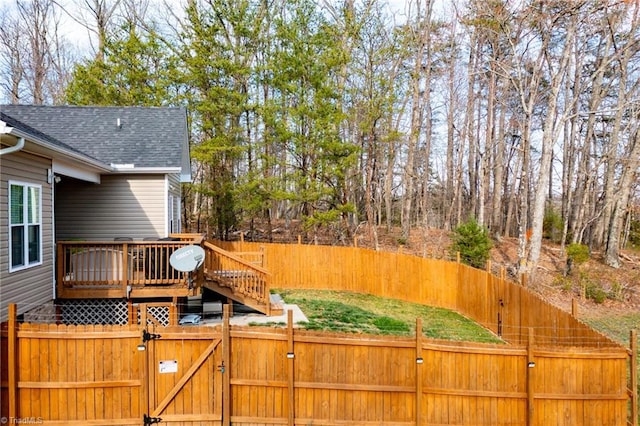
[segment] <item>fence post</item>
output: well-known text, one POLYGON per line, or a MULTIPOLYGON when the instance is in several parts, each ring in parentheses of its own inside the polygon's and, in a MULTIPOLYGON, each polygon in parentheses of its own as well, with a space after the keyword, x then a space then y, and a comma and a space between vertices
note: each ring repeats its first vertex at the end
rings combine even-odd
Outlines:
POLYGON ((288 426, 294 426, 295 414, 295 397, 294 393, 295 391, 294 386, 295 380, 294 371, 294 362, 295 358, 293 332, 293 313, 292 309, 287 311, 288 316, 287 321, 287 359, 288 367, 288 426))
POLYGON ((638 341, 637 330, 631 330, 630 335, 630 340, 631 360, 630 364, 631 390, 631 426, 638 426, 639 409, 638 406, 639 402, 638 395, 638 341))
POLYGON ((533 372, 535 368, 535 361, 533 348, 534 344, 534 329, 529 327, 527 349, 527 373, 526 377, 527 383, 527 418, 526 422, 527 426, 532 426, 534 423, 534 393, 533 372))
POLYGON ((223 325, 222 329, 223 333, 222 344, 222 363, 225 369, 222 376, 222 394, 223 398, 222 405, 223 403, 222 412, 222 422, 223 426, 230 426, 230 419, 231 415, 230 410, 231 405, 230 400, 231 395, 230 388, 230 327, 229 321, 230 315, 230 305, 226 303, 223 307, 223 325))
POLYGON ((169 325, 178 325, 179 318, 178 305, 178 300, 177 296, 172 297, 172 302, 169 308, 169 325))
POLYGON ((8 305, 8 386, 9 404, 8 411, 9 419, 18 419, 17 404, 17 372, 18 370, 17 359, 17 306, 14 302, 8 305))
POLYGON ((573 317, 577 319, 579 314, 578 307, 579 309, 579 306, 577 300, 574 298, 572 298, 572 305, 571 314, 573 317))
MULTIPOLYGON (((142 355, 143 358, 142 363, 142 383, 140 396, 141 400, 141 405, 143 413, 148 414, 150 413, 150 389, 151 375, 149 357, 149 352, 142 346, 138 346, 138 350, 142 355)), ((146 330, 146 315, 143 319, 141 307, 138 305, 137 309, 130 304, 130 324, 134 324, 137 325, 139 330, 141 339, 142 339, 146 330), (139 312, 141 316, 139 324, 137 321, 137 315, 139 312)), ((146 305, 144 305, 144 312, 146 312, 146 305)), ((141 345, 145 345, 144 340, 143 340, 141 345)))
POLYGON ((422 355, 422 319, 417 317, 416 322, 416 426, 420 426, 422 423, 422 396, 423 392, 422 371, 422 366, 424 361, 422 355))

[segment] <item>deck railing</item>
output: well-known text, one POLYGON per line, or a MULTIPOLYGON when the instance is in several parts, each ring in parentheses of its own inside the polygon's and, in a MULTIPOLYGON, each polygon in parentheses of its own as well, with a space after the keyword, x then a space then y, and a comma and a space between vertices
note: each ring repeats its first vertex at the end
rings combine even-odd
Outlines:
POLYGON ((193 275, 175 270, 169 263, 169 258, 173 252, 189 244, 201 244, 203 237, 197 234, 173 234, 169 238, 152 241, 60 241, 57 245, 57 298, 102 298, 162 296, 187 296, 200 284, 199 273, 193 275))
POLYGON ((256 302, 269 316, 270 312, 270 295, 269 272, 262 266, 264 253, 260 252, 244 253, 235 253, 229 252, 208 241, 203 244, 206 253, 203 273, 207 279, 215 281, 221 287, 229 290, 223 294, 241 301, 250 306, 257 307, 256 302))

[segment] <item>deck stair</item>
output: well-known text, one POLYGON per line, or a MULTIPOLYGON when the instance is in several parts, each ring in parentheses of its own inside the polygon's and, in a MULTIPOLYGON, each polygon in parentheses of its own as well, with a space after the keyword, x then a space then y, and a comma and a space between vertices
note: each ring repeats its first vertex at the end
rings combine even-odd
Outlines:
POLYGON ((230 252, 219 247, 207 240, 202 246, 205 250, 204 275, 203 286, 232 300, 243 304, 269 316, 281 314, 283 309, 281 302, 272 299, 270 292, 270 274, 263 266, 263 253, 257 252, 230 252))

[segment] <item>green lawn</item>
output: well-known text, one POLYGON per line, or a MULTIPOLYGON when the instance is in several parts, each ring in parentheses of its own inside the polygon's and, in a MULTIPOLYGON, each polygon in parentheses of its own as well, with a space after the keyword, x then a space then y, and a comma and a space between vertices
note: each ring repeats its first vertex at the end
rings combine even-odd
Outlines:
POLYGON ((629 347, 630 330, 635 329, 640 331, 640 313, 630 313, 630 314, 606 316, 607 317, 590 318, 586 317, 581 319, 586 323, 590 325, 590 326, 624 345, 624 346, 629 347))
MULTIPOLYGON (((635 329, 640 331, 640 313, 629 313, 631 314, 617 315, 613 315, 604 317, 592 318, 583 318, 583 321, 590 325, 590 326, 617 341, 626 347, 630 347, 630 330, 635 329)), ((638 373, 640 376, 640 364, 639 362, 638 373)), ((640 359, 640 348, 637 355, 640 359)), ((640 392, 640 383, 637 390, 640 392)))
POLYGON ((274 293, 280 294, 286 303, 298 305, 308 318, 308 322, 300 324, 304 329, 340 332, 412 336, 415 332, 416 318, 422 318, 424 335, 431 338, 462 341, 493 343, 504 343, 497 336, 475 322, 451 310, 350 292, 310 290, 273 290, 274 293))

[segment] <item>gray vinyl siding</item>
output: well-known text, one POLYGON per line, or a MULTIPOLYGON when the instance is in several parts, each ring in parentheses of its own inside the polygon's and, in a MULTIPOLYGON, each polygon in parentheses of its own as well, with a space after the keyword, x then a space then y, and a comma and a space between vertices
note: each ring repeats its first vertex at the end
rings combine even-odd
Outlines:
POLYGON ((60 240, 77 239, 93 241, 110 241, 117 237, 130 237, 134 239, 141 239, 147 237, 164 237, 166 220, 165 213, 166 186, 164 175, 103 175, 100 184, 93 184, 63 177, 56 189, 56 238, 60 240))
POLYGON ((51 160, 22 152, 18 152, 0 157, 0 322, 7 320, 7 307, 9 303, 16 303, 20 314, 52 300, 54 296, 53 285, 53 278, 55 245, 53 241, 52 208, 52 188, 47 182, 47 169, 51 169, 51 160), (42 214, 42 264, 9 273, 9 253, 8 184, 9 180, 41 186, 42 214))

